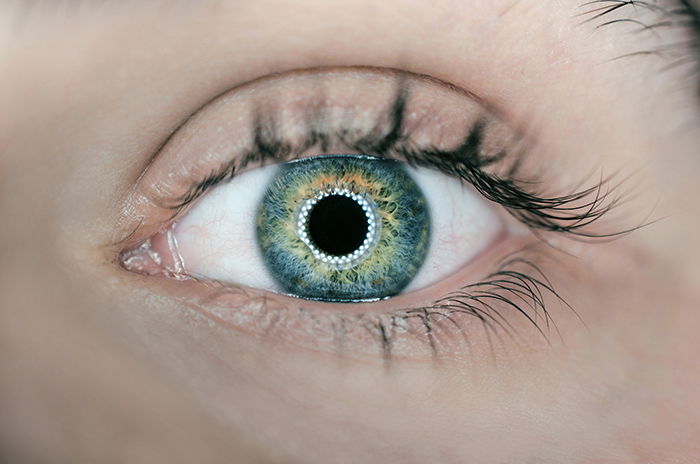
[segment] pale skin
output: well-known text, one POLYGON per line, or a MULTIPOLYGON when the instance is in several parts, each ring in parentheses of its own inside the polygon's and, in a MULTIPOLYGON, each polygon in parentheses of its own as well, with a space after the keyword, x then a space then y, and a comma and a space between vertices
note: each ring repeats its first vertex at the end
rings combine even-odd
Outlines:
POLYGON ((647 463, 690 464, 700 462, 700 311, 699 183, 700 105, 692 64, 664 70, 668 63, 656 55, 615 58, 691 39, 691 31, 681 26, 640 33, 631 22, 596 28, 606 20, 631 19, 654 24, 661 14, 629 6, 594 22, 577 1, 492 0, 292 2, 290 1, 139 2, 62 10, 42 4, 28 13, 13 4, 0 6, 0 190, 0 456, 11 462, 82 462, 647 463), (646 226, 606 243, 581 243, 561 237, 555 239, 568 254, 558 255, 548 276, 583 321, 566 309, 551 309, 561 334, 546 340, 521 318, 512 320, 521 342, 503 341, 490 346, 478 324, 464 328, 474 348, 470 356, 449 343, 440 356, 386 360, 377 354, 314 349, 314 340, 291 343, 221 324, 185 304, 186 283, 126 272, 117 262, 121 244, 140 219, 130 216, 127 198, 166 138, 187 118, 215 96, 256 78, 303 69, 358 67, 393 68, 428 75, 476 93, 537 140, 538 165, 562 188, 608 173, 632 176, 632 198, 617 208, 608 228, 646 226))

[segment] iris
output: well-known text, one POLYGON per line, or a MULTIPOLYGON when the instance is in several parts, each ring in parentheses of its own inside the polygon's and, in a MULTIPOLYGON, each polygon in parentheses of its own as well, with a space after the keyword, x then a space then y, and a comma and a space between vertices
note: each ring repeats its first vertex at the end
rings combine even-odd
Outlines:
POLYGON ((430 218, 425 196, 400 161, 362 155, 329 155, 302 159, 282 164, 268 187, 260 205, 256 222, 258 243, 268 271, 285 292, 301 298, 329 301, 361 301, 385 298, 399 293, 415 276, 427 254, 430 237, 430 218))

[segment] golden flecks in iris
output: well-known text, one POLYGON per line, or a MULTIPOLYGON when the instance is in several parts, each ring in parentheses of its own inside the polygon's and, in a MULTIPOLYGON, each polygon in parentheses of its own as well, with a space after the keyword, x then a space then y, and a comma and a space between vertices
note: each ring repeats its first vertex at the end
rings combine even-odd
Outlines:
POLYGON ((266 196, 267 205, 261 209, 258 219, 259 242, 264 254, 278 266, 294 266, 293 288, 301 289, 328 288, 332 290, 359 288, 370 290, 384 286, 406 275, 413 276, 423 260, 429 240, 429 226, 424 197, 415 184, 402 169, 391 161, 349 156, 345 157, 320 157, 309 163, 300 162, 287 164, 271 187, 273 193, 266 196), (381 225, 377 242, 371 251, 351 267, 341 269, 315 258, 307 246, 297 235, 297 218, 304 201, 336 188, 344 188, 367 199, 375 210, 381 225), (416 223, 416 211, 424 213, 425 219, 416 223), (286 254, 287 261, 278 254, 286 254))

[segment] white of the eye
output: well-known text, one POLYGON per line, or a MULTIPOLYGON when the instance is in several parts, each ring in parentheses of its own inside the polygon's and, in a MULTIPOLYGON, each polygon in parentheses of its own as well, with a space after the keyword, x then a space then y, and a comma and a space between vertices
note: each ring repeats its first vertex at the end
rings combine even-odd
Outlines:
MULTIPOLYGON (((186 272, 195 276, 275 291, 280 290, 267 270, 258 247, 255 226, 258 209, 267 187, 277 173, 278 166, 267 166, 250 170, 237 176, 230 182, 216 187, 199 201, 176 226, 174 233, 186 272)), ((488 247, 504 227, 499 214, 474 188, 435 170, 423 168, 410 168, 409 172, 420 187, 427 200, 431 217, 431 240, 425 262, 404 292, 421 289, 446 278, 460 269, 488 247)))
POLYGON ((416 290, 429 286, 448 277, 459 270, 487 248, 501 232, 503 227, 502 220, 493 205, 489 204, 473 187, 435 170, 423 168, 408 168, 409 172, 421 189, 428 203, 431 220, 431 240, 426 260, 404 292, 416 290))
POLYGON ((277 166, 272 165, 249 170, 233 178, 230 182, 216 187, 206 194, 183 218, 176 226, 174 233, 186 272, 194 276, 234 283, 246 286, 276 290, 276 285, 266 268, 259 251, 255 224, 258 208, 268 186, 278 170, 277 166))

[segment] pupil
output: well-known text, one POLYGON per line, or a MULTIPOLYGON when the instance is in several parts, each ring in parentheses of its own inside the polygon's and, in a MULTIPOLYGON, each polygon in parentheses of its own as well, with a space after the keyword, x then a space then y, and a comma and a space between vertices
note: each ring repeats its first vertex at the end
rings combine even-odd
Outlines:
POLYGON ((360 204, 354 200, 343 195, 330 195, 318 201, 310 212, 308 222, 308 229, 312 240, 316 247, 326 254, 340 256, 351 253, 359 248, 367 236, 368 228, 368 223, 365 212, 360 204))

